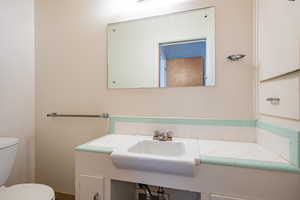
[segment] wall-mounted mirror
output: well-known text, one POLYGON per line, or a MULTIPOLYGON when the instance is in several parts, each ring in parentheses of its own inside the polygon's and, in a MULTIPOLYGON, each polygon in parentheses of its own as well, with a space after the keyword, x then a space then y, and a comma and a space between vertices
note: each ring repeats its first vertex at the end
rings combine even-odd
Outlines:
POLYGON ((108 35, 108 88, 151 88, 203 86, 211 86, 215 84, 215 8, 210 8, 200 9, 189 11, 154 17, 123 22, 111 24, 109 24, 107 29, 108 35))

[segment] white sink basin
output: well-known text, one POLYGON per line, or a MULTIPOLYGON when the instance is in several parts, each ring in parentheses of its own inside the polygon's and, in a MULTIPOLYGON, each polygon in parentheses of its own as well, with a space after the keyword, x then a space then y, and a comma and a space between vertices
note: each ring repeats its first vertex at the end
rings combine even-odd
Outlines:
POLYGON ((181 156, 185 154, 185 148, 184 143, 180 142, 164 142, 145 140, 147 141, 142 141, 129 148, 128 151, 132 153, 142 154, 146 154, 162 156, 171 157, 177 156, 181 156))
POLYGON ((131 141, 129 145, 122 145, 114 150, 112 154, 112 160, 114 164, 117 168, 133 169, 138 170, 173 174, 187 176, 194 176, 194 169, 197 163, 199 156, 199 152, 197 142, 196 140, 188 139, 176 139, 172 142, 165 142, 157 141, 146 139, 142 137, 136 136, 136 141, 134 142, 131 141))

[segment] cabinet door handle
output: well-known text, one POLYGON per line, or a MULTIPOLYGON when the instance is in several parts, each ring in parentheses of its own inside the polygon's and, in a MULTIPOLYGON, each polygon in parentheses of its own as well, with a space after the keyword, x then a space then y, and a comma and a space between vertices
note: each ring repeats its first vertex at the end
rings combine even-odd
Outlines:
POLYGON ((274 98, 270 97, 272 98, 268 98, 265 100, 270 101, 280 101, 280 98, 274 98))
POLYGON ((98 192, 94 195, 93 200, 100 200, 100 196, 98 192))
POLYGON ((278 104, 280 102, 280 98, 276 98, 270 97, 271 98, 267 98, 266 101, 268 101, 272 104, 278 104))

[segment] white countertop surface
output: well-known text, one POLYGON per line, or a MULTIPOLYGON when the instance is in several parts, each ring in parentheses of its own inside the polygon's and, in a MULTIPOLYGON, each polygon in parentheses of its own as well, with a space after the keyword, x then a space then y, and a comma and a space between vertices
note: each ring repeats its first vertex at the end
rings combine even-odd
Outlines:
MULTIPOLYGON (((265 148, 255 143, 232 142, 226 141, 204 140, 191 139, 183 138, 174 138, 174 141, 193 141, 198 143, 198 150, 199 158, 202 156, 229 158, 248 160, 264 161, 269 162, 283 163, 288 164, 289 162, 280 156, 265 148)), ((106 149, 111 149, 111 151, 124 145, 129 146, 139 141, 152 139, 152 136, 114 135, 108 135, 95 140, 80 146, 82 146, 88 150, 88 148, 97 149, 101 150, 102 148, 106 149)))

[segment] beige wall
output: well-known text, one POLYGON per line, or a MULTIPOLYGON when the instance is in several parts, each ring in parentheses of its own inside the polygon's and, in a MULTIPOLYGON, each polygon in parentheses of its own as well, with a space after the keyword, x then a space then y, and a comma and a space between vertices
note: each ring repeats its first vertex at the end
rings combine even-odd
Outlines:
POLYGON ((12 184, 33 181, 34 175, 34 106, 34 81, 34 27, 33 4, 33 0, 1 0, 0 3, 0 124, 0 137, 15 137, 19 138, 21 142, 19 145, 16 162, 12 173, 7 184, 12 184))
POLYGON ((107 112, 111 114, 130 115, 159 115, 230 119, 253 119, 255 115, 255 107, 253 91, 254 69, 252 65, 253 57, 253 33, 252 0, 215 0, 191 1, 187 3, 170 7, 150 8, 145 7, 135 10, 121 12, 117 2, 125 0, 36 0, 36 15, 37 47, 36 51, 37 63, 37 173, 38 181, 52 186, 59 192, 74 193, 74 153, 73 148, 77 145, 105 134, 107 121, 99 119, 48 119, 44 116, 50 112, 73 113, 98 113, 107 112), (106 48, 106 27, 107 23, 125 19, 133 18, 207 6, 216 6, 216 87, 153 89, 107 89, 106 48), (241 62, 229 62, 225 59, 229 54, 243 53, 248 56, 241 62))

